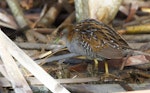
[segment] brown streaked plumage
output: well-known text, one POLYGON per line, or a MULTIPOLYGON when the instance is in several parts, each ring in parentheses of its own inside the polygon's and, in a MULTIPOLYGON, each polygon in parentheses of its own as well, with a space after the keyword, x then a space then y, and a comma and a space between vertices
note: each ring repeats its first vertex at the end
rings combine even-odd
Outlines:
POLYGON ((66 44, 70 52, 76 53, 82 55, 89 57, 93 59, 100 59, 98 60, 111 59, 120 58, 126 55, 126 50, 130 49, 130 48, 126 42, 115 30, 101 22, 97 21, 94 19, 86 19, 74 25, 67 26, 64 30, 61 31, 62 34, 63 32, 63 36, 66 42, 66 44))

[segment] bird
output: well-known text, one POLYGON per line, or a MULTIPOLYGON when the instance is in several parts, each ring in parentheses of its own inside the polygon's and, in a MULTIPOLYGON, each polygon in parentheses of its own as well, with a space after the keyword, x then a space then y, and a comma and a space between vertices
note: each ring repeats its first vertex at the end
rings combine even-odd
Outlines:
MULTIPOLYGON (((58 30, 58 33, 60 36, 65 42, 67 47, 70 52, 78 54, 94 60, 95 64, 98 64, 98 61, 103 61, 111 59, 123 58, 123 57, 127 56, 128 51, 131 50, 131 49, 127 42, 123 39, 121 35, 118 34, 116 30, 115 30, 111 27, 107 25, 102 22, 95 19, 85 19, 75 24, 71 24, 63 27, 58 30)), ((108 67, 108 63, 106 61, 105 64, 105 74, 108 75, 109 73, 108 67)))

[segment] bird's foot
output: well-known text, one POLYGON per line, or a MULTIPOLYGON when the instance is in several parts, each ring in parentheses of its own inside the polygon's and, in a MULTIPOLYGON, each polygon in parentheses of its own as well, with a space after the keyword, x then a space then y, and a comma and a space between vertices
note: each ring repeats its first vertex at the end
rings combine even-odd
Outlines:
POLYGON ((115 80, 119 78, 115 75, 108 73, 106 73, 101 76, 101 81, 106 82, 110 82, 115 81, 117 81, 115 80))

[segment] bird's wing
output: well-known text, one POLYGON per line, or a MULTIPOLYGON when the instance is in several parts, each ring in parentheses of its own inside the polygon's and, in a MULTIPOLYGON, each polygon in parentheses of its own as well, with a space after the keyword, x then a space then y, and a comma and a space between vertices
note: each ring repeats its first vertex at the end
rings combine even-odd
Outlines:
POLYGON ((82 22, 77 24, 75 28, 75 31, 77 27, 77 29, 76 34, 77 32, 80 38, 79 39, 81 42, 82 40, 81 44, 84 48, 86 50, 92 54, 93 54, 97 57, 101 56, 105 58, 109 58, 107 59, 122 57, 123 55, 123 53, 122 53, 124 49, 126 49, 130 48, 126 42, 115 30, 104 24, 100 22, 90 19, 87 19, 89 20, 86 20, 82 22))

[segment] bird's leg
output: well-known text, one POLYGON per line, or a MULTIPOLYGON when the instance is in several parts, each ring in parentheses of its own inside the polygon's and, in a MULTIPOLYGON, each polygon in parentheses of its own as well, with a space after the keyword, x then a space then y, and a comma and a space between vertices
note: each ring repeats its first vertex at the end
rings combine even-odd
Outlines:
MULTIPOLYGON (((108 76, 110 75, 108 65, 107 61, 104 62, 105 70, 105 75, 108 76)), ((98 60, 96 59, 94 59, 94 65, 95 63, 94 67, 97 72, 98 72, 98 60)))
POLYGON ((98 72, 98 60, 96 59, 94 59, 94 68, 96 72, 97 74, 98 72))
POLYGON ((109 75, 108 63, 106 61, 104 62, 105 70, 105 74, 108 75, 109 75))
POLYGON ((117 77, 114 75, 109 73, 109 70, 107 61, 104 62, 105 72, 104 76, 105 78, 110 77, 117 77))
POLYGON ((98 60, 96 59, 94 59, 95 64, 95 68, 98 68, 98 60))

